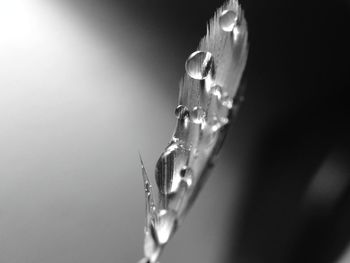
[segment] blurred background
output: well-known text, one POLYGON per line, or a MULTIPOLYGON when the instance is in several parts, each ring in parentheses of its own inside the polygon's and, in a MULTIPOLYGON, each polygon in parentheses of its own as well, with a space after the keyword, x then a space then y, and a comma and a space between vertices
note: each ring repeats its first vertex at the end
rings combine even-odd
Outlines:
MULTIPOLYGON (((0 0, 0 263, 89 263, 136 262, 142 257, 144 216, 144 196, 138 154, 140 150, 149 173, 153 177, 155 163, 171 136, 175 123, 174 110, 177 103, 178 83, 184 71, 185 60, 195 49, 205 30, 206 23, 223 1, 101 0, 0 0)), ((349 60, 350 1, 264 1, 242 0, 249 28, 250 52, 243 82, 246 86, 245 102, 232 126, 213 173, 185 221, 164 252, 160 262, 168 263, 197 262, 278 263, 285 262, 350 263, 350 215, 349 60)))

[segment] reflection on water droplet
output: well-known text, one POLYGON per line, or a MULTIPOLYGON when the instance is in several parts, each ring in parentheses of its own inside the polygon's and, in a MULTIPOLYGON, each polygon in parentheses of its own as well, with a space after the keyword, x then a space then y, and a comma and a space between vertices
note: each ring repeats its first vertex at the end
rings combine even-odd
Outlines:
POLYGON ((233 101, 228 94, 226 94, 222 96, 221 101, 222 105, 228 108, 229 109, 231 109, 233 105, 233 101))
POLYGON ((195 123, 198 124, 202 124, 200 123, 204 122, 206 113, 205 112, 202 107, 198 106, 194 107, 190 115, 191 116, 191 120, 195 123))
POLYGON ((229 32, 233 31, 233 30, 237 24, 238 18, 237 13, 232 10, 224 10, 221 15, 219 19, 219 24, 222 30, 229 32))
POLYGON ((172 235, 176 230, 177 226, 177 215, 175 211, 173 210, 161 210, 158 217, 155 221, 154 225, 155 231, 157 235, 158 242, 162 245, 168 242, 172 235))
POLYGON ((210 93, 215 96, 219 99, 221 99, 221 98, 223 91, 222 87, 218 85, 216 85, 212 87, 211 86, 210 93))
POLYGON ((212 53, 208 52, 201 51, 197 51, 193 53, 192 53, 186 61, 185 66, 186 71, 189 76, 194 79, 201 80, 205 79, 209 74, 214 66, 212 53))
POLYGON ((184 181, 185 181, 188 186, 191 186, 193 179, 193 172, 191 168, 187 166, 186 166, 182 168, 180 172, 180 175, 184 181))
POLYGON ((212 130, 213 132, 217 132, 221 127, 220 123, 218 123, 212 126, 212 130))
POLYGON ((183 105, 178 105, 176 109, 175 110, 175 114, 178 119, 183 120, 189 117, 189 111, 187 107, 183 105))
POLYGON ((180 174, 180 175, 182 178, 185 177, 186 173, 187 167, 185 167, 181 169, 180 174))

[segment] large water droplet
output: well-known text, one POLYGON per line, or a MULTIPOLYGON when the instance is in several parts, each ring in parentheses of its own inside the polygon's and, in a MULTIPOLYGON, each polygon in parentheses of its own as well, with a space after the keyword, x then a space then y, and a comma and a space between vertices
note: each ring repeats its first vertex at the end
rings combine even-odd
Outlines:
POLYGON ((187 107, 183 105, 178 105, 176 109, 175 110, 175 115, 178 119, 183 120, 189 117, 189 111, 187 107))
POLYGON ((201 80, 207 78, 212 69, 214 65, 213 57, 211 53, 209 52, 199 51, 195 51, 197 52, 192 53, 186 61, 185 66, 186 71, 189 76, 194 79, 201 80))
POLYGON ((194 123, 199 124, 200 124, 205 121, 205 118, 206 114, 202 107, 198 106, 197 106, 195 107, 194 107, 190 115, 191 117, 191 119, 194 123))
POLYGON ((154 226, 157 236, 159 244, 163 245, 164 244, 168 242, 172 235, 176 230, 177 226, 177 215, 175 211, 171 210, 161 210, 158 217, 155 221, 154 226))
POLYGON ((189 150, 183 147, 177 143, 173 143, 168 146, 166 150, 162 153, 156 164, 155 177, 158 188, 160 192, 164 194, 168 194, 176 191, 178 188, 181 180, 180 173, 181 168, 186 164, 189 157, 189 150))
POLYGON ((238 18, 237 14, 235 11, 231 10, 224 10, 221 14, 221 15, 219 19, 219 24, 222 30, 229 32, 233 31, 233 30, 237 24, 238 18))
POLYGON ((190 167, 186 166, 182 168, 180 172, 180 175, 184 181, 185 181, 188 186, 191 186, 193 181, 193 171, 190 167))

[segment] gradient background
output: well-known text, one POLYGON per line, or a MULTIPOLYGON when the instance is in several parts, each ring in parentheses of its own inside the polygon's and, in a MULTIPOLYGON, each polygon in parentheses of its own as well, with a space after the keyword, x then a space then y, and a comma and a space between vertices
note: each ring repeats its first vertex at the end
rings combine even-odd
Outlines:
MULTIPOLYGON (((170 138, 175 124, 173 111, 176 106, 179 80, 184 72, 184 61, 196 47, 201 36, 205 35, 205 24, 222 1, 102 0, 0 0, 0 263, 88 263, 137 262, 142 256, 144 213, 144 195, 137 151, 142 153, 149 175, 153 174, 155 162, 170 138)), ((166 263, 195 262, 205 263, 220 262, 254 263, 331 262, 350 263, 350 240, 349 75, 349 36, 350 5, 348 1, 258 1, 246 0, 242 2, 249 25, 250 52, 244 80, 247 87, 246 100, 231 130, 212 175, 184 223, 166 249, 161 260, 166 263)))

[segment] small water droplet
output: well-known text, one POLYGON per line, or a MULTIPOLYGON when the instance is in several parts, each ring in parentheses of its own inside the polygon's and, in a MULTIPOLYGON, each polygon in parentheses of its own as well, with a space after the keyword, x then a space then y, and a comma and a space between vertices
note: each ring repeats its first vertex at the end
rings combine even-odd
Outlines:
POLYGON ((162 245, 168 242, 172 235, 176 230, 177 226, 177 215, 175 211, 173 210, 161 210, 159 213, 158 217, 155 221, 154 225, 155 231, 157 235, 158 242, 162 245))
POLYGON ((190 115, 191 116, 191 120, 195 123, 198 124, 202 124, 200 123, 204 122, 206 113, 205 112, 202 107, 198 106, 194 107, 190 115))
POLYGON ((150 207, 150 210, 153 214, 156 210, 156 207, 153 203, 150 207))
POLYGON ((190 167, 186 166, 185 166, 181 169, 180 174, 180 175, 184 181, 185 181, 188 186, 191 186, 193 181, 193 171, 190 167))
POLYGON ((230 96, 227 93, 223 95, 221 99, 221 101, 222 105, 228 108, 229 109, 231 109, 233 105, 233 101, 230 96))
POLYGON ((212 127, 213 132, 216 132, 222 127, 221 124, 218 123, 213 126, 212 127))
POLYGON ((237 25, 238 17, 236 12, 232 10, 224 10, 221 14, 221 15, 219 19, 219 24, 222 30, 228 32, 232 32, 236 25, 237 25))
POLYGON ((189 76, 194 79, 201 80, 207 78, 212 69, 214 65, 213 58, 212 54, 209 52, 200 51, 196 51, 190 55, 186 61, 185 66, 186 71, 189 76))
POLYGON ((222 126, 223 126, 229 123, 229 119, 226 117, 221 117, 219 121, 220 121, 221 125, 222 126))
POLYGON ((222 123, 221 123, 220 119, 216 118, 218 117, 213 117, 213 119, 208 122, 210 123, 208 123, 211 127, 212 132, 214 132, 214 133, 218 131, 222 126, 222 123))
POLYGON ((189 111, 187 107, 183 105, 178 105, 175 110, 175 114, 178 119, 183 120, 189 117, 189 111))
POLYGON ((221 86, 217 85, 216 85, 212 87, 211 86, 210 93, 215 96, 219 99, 221 99, 222 93, 223 95, 223 90, 221 86))

